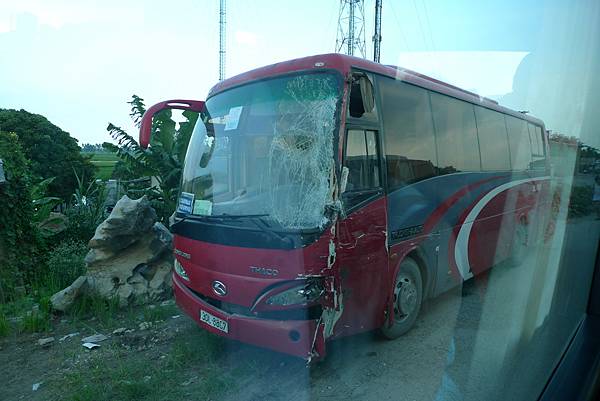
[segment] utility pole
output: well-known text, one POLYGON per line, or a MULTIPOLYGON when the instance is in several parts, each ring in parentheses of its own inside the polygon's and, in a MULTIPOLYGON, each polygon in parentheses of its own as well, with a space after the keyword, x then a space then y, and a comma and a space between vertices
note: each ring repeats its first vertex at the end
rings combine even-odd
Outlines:
POLYGON ((338 22, 338 27, 336 39, 336 52, 342 52, 342 48, 346 48, 346 54, 350 55, 354 55, 356 50, 362 58, 366 58, 366 48, 364 23, 365 19, 364 14, 364 0, 340 0, 340 4, 338 22))
POLYGON ((375 0, 375 15, 374 34, 372 39, 374 44, 374 51, 373 60, 378 63, 380 62, 381 40, 382 40, 381 31, 382 4, 382 0, 375 0))
POLYGON ((219 81, 225 79, 226 50, 226 0, 220 0, 219 23, 219 81))

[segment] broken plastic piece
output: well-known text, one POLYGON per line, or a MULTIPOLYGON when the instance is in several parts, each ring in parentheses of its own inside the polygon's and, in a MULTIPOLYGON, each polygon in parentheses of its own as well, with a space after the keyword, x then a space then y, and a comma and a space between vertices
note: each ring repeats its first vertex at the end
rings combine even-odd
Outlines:
POLYGON ((82 344, 83 346, 84 347, 91 350, 97 348, 101 347, 99 346, 101 345, 89 342, 86 342, 82 344))
POLYGON ((96 342, 100 342, 105 340, 109 338, 108 337, 102 334, 97 334, 90 336, 86 337, 81 340, 83 342, 91 342, 89 343, 96 342))

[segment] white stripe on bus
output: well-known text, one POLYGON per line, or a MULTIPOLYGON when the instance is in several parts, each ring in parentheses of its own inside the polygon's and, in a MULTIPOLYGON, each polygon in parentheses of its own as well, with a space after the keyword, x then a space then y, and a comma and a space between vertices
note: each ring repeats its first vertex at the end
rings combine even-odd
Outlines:
POLYGON ((509 189, 522 184, 550 179, 550 176, 544 176, 542 177, 530 178, 508 182, 497 187, 488 192, 470 211, 461 227, 456 240, 455 247, 455 262, 464 281, 474 276, 473 275, 471 269, 468 252, 468 242, 474 222, 481 211, 489 202, 499 194, 509 189))

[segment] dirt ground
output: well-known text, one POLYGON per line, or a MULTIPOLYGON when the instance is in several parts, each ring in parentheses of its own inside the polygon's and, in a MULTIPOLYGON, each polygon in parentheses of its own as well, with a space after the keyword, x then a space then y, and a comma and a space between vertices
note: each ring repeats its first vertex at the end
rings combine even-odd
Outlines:
MULTIPOLYGON (((379 387, 378 394, 390 384, 383 383, 392 369, 399 380, 412 382, 415 395, 405 393, 402 399, 431 399, 440 383, 440 377, 422 375, 423 371, 443 371, 451 332, 439 326, 440 316, 457 313, 449 295, 427 306, 415 329, 402 339, 390 342, 382 339, 374 332, 331 342, 327 359, 310 367, 302 360, 274 352, 221 339, 203 331, 173 306, 161 307, 161 318, 146 328, 143 318, 133 319, 125 315, 108 327, 93 320, 73 322, 66 319, 56 319, 52 332, 41 334, 13 335, 0 341, 0 374, 3 384, 0 388, 0 400, 74 400, 103 399, 97 391, 112 393, 111 399, 178 399, 277 400, 340 399, 340 394, 349 399, 370 399, 368 393, 379 387), (82 346, 81 338, 99 333, 109 336, 107 340, 98 343, 101 348, 89 350, 82 346), (136 389, 114 390, 123 382, 152 382, 149 386, 136 389), (38 340, 52 336, 56 340, 48 346, 38 346, 38 340), (132 331, 120 335, 112 334, 112 330, 122 327, 132 331), (77 332, 75 336, 59 341, 63 336, 77 332), (106 371, 119 371, 123 374, 111 375, 106 371), (174 391, 166 391, 165 386, 172 386, 174 391), (38 389, 33 391, 35 383, 40 383, 38 389), (164 373, 171 368, 174 374, 164 373), (181 363, 172 363, 179 358, 181 363)), ((385 399, 400 399, 391 392, 385 399)))
POLYGON ((326 359, 309 367, 300 359, 219 338, 199 328, 173 304, 134 308, 116 316, 108 323, 97 319, 71 320, 67 317, 57 317, 50 333, 11 335, 0 340, 0 400, 223 400, 227 401, 314 400, 432 400, 531 399, 537 397, 581 318, 585 305, 592 270, 585 267, 597 245, 600 221, 578 221, 567 228, 565 236, 532 251, 523 265, 518 267, 498 266, 444 295, 426 303, 414 328, 404 336, 394 341, 383 340, 377 333, 367 333, 330 342, 326 359), (99 333, 109 336, 98 349, 88 350, 81 346, 82 337, 99 333), (47 347, 38 345, 38 339, 51 336, 56 339, 47 347), (561 259, 569 261, 564 270, 559 269, 561 259), (129 331, 121 334, 112 334, 119 327, 129 331), (61 337, 75 332, 79 334, 61 341, 61 337))

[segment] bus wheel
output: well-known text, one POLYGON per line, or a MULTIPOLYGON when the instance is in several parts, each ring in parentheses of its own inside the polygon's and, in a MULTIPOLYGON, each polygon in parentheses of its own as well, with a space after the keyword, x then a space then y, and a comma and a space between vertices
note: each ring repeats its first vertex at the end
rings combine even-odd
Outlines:
POLYGON ((527 255, 529 248, 529 240, 528 227, 525 222, 520 222, 516 227, 512 241, 511 248, 511 252, 508 261, 508 265, 513 267, 520 266, 524 261, 527 255))
POLYGON ((411 329, 415 322, 419 312, 423 298, 423 286, 422 279, 419 267, 415 261, 411 258, 407 258, 401 263, 395 280, 393 298, 393 304, 394 318, 391 324, 386 321, 381 329, 383 335, 389 339, 394 339, 400 337, 411 329))

